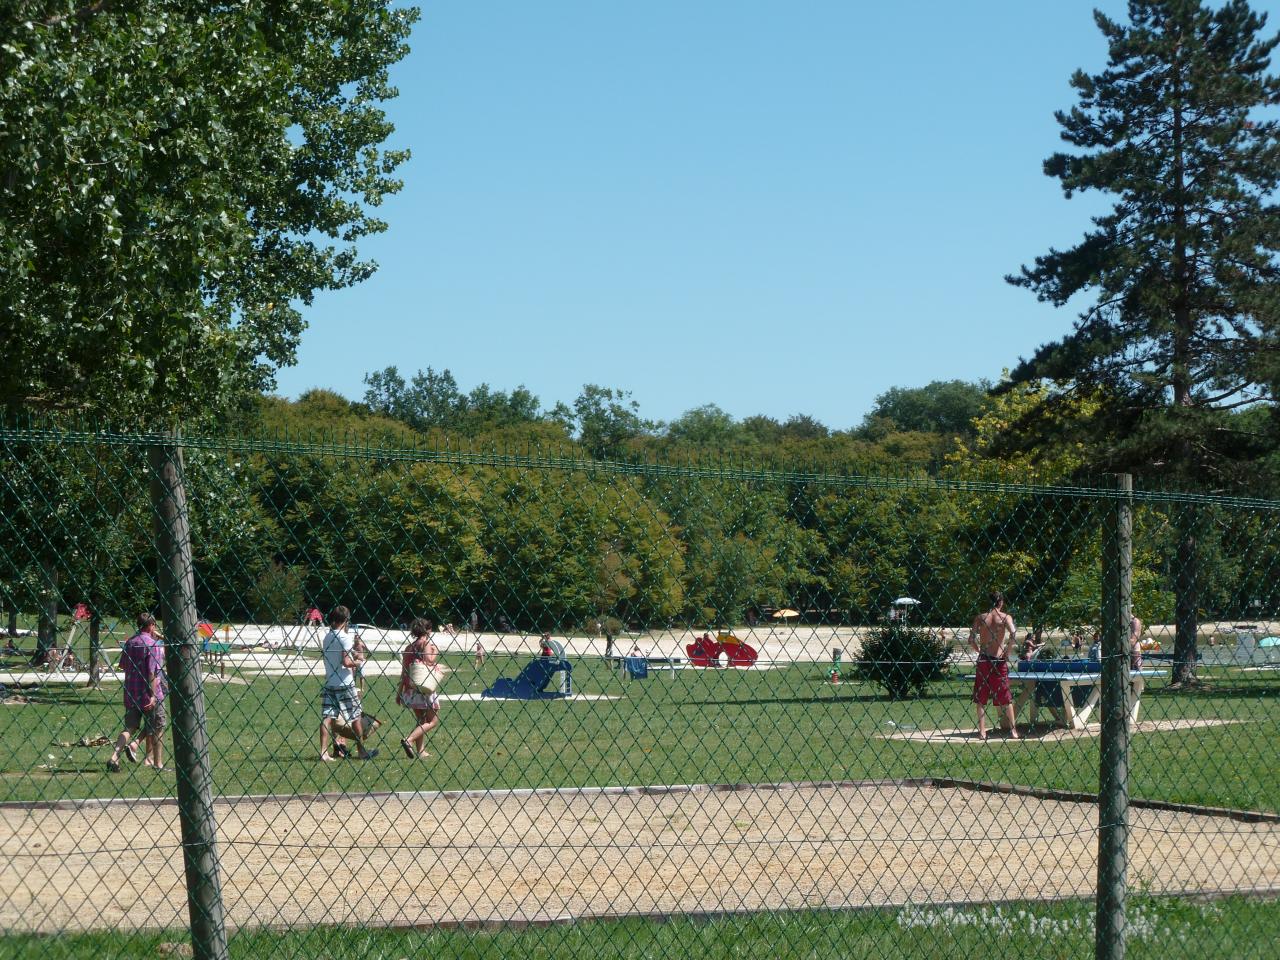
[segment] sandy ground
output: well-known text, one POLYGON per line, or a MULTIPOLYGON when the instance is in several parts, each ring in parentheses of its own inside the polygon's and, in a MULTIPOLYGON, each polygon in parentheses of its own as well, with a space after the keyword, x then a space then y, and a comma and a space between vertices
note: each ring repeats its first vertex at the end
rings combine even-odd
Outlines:
MULTIPOLYGON (((976 727, 966 728, 913 729, 901 727, 892 733, 878 735, 880 739, 897 739, 949 744, 964 743, 986 748, 1002 744, 1034 743, 1093 738, 1101 736, 1101 723, 1093 723, 1082 729, 1069 729, 1055 724, 1037 723, 1033 728, 1019 722, 1020 739, 1007 738, 997 729, 993 729, 989 739, 985 744, 979 737, 976 727)), ((1246 722, 1238 720, 1197 719, 1141 721, 1131 724, 1130 729, 1132 733, 1157 732, 1227 725, 1246 722)))
MULTIPOLYGON (((496 792, 477 795, 407 794, 379 797, 248 799, 218 804, 222 881, 229 923, 234 926, 353 923, 426 925, 438 922, 528 920, 637 913, 882 905, 1089 895, 1095 882, 1096 808, 1092 805, 954 788, 908 785, 776 785, 728 791, 704 788, 496 792)), ((0 809, 0 928, 10 931, 183 926, 187 918, 176 807, 141 802, 81 805, 62 809, 0 809)), ((1133 809, 1130 878, 1152 892, 1280 889, 1280 823, 1244 823, 1228 817, 1133 809)))
MULTIPOLYGON (((213 640, 233 646, 223 661, 225 669, 245 674, 304 676, 324 673, 317 659, 322 630, 308 627, 244 624, 219 627, 213 640)), ((735 627, 733 633, 758 651, 761 669, 795 663, 831 662, 833 648, 839 648, 846 663, 857 656, 868 627, 792 625, 772 622, 750 627, 735 627)), ((444 653, 471 655, 478 640, 489 655, 535 656, 541 641, 537 635, 462 632, 451 634, 439 630, 434 637, 444 653)), ((677 629, 625 635, 614 640, 613 654, 628 653, 634 644, 646 657, 686 659, 686 647, 705 631, 677 629)), ((90 677, 84 672, 48 672, 25 669, 0 672, 0 683, 11 686, 86 685, 90 677)), ((382 657, 402 651, 409 638, 405 631, 363 626, 360 633, 372 652, 382 657)), ((570 658, 605 656, 607 648, 604 638, 555 635, 570 658)), ((1200 631, 1206 661, 1227 654, 1206 644, 1210 635, 1231 633, 1233 623, 1202 623, 1200 631)), ((942 632, 954 641, 956 662, 972 660, 965 649, 966 630, 946 627, 942 632)), ((364 668, 372 675, 399 673, 398 659, 373 659, 364 668)), ((1255 622, 1257 635, 1280 634, 1280 621, 1255 622)), ((1155 625, 1149 628, 1153 637, 1172 639, 1172 627, 1155 625)), ((1238 663, 1228 657, 1227 665, 1247 665, 1257 658, 1245 658, 1238 663)), ((119 682, 119 673, 107 672, 105 682, 119 682)))

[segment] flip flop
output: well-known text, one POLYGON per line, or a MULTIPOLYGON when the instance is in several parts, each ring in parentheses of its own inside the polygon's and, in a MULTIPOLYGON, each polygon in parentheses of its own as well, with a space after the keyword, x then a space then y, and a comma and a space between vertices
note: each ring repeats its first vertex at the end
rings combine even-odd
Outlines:
POLYGON ((125 748, 127 754, 131 762, 135 764, 139 763, 139 757, 136 749, 136 745, 132 743, 128 743, 125 748))
POLYGON ((407 739, 402 739, 400 743, 407 757, 411 759, 415 759, 415 754, 407 739))
POLYGON ((379 751, 376 749, 362 753, 359 758, 364 761, 372 760, 378 756, 379 751))

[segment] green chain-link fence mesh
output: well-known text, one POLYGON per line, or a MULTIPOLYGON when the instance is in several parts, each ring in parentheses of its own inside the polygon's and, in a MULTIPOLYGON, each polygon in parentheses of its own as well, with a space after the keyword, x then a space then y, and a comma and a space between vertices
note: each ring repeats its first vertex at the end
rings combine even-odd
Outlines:
MULTIPOLYGON (((567 956, 988 956, 996 946, 1032 957, 1081 957, 1093 952, 1099 821, 1101 622, 1106 519, 1122 500, 1112 488, 1022 487, 973 479, 897 479, 248 440, 183 439, 197 629, 164 604, 154 505, 154 437, 10 430, 0 435, 0 603, 8 617, 0 685, 0 957, 149 956, 190 949, 188 875, 219 892, 232 957, 567 956), (125 719, 125 673, 138 613, 167 611, 168 691, 160 770, 147 763, 141 735, 107 769, 125 719), (1010 648, 1018 741, 989 710, 990 739, 978 739, 973 678, 981 669, 968 638, 992 588, 1003 590, 1018 633, 1010 648), (366 724, 320 755, 323 689, 345 683, 323 660, 330 612, 343 605, 368 655, 354 676, 366 724), (429 619, 438 653, 438 710, 414 715, 403 695, 431 698, 424 671, 404 665, 414 619, 429 619), (213 817, 200 815, 198 768, 173 742, 194 710, 203 708, 213 817), (217 837, 212 848, 182 830, 183 815, 217 837), (433 714, 438 722, 419 741, 401 742, 433 714)), ((1133 644, 1130 703, 1127 949, 1130 957, 1273 957, 1280 926, 1280 503, 1137 492, 1132 499, 1133 644)), ((214 914, 196 923, 196 956, 217 952, 214 914)))

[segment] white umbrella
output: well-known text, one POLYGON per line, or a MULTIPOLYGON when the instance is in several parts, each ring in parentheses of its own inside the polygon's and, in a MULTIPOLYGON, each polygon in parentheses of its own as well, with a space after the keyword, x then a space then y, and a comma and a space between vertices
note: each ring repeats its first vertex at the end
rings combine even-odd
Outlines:
POLYGON ((910 606, 919 605, 922 601, 909 597, 901 597, 892 602, 896 606, 910 606))

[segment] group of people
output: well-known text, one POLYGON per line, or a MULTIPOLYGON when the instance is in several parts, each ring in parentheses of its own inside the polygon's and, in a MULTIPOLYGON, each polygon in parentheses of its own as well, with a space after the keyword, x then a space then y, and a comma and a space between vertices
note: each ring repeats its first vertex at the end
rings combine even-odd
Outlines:
MULTIPOLYGON (((972 700, 976 706, 978 736, 983 742, 987 739, 986 708, 991 703, 1000 709, 1008 737, 1019 739, 1009 679, 1009 661, 1016 643, 1017 631, 1013 618, 1005 609, 1005 599, 1000 591, 993 591, 989 596, 988 610, 976 616, 970 628, 969 643, 978 656, 972 700)), ((1141 669, 1143 623, 1136 615, 1130 613, 1128 641, 1130 670, 1141 669)), ((1034 634, 1027 634, 1020 660, 1033 660, 1044 646, 1034 634)), ((1101 634, 1095 630, 1089 654, 1090 659, 1101 659, 1101 634)), ((1082 635, 1073 636, 1073 647, 1078 654, 1082 643, 1082 635)))
MULTIPOLYGON (((322 645, 324 680, 321 697, 320 761, 330 762, 351 756, 352 745, 358 758, 371 761, 379 751, 368 748, 368 740, 382 722, 362 707, 361 671, 370 654, 358 634, 352 633, 350 609, 339 604, 330 612, 322 645)), ((122 756, 163 771, 163 734, 166 726, 165 701, 169 690, 164 670, 164 650, 155 619, 149 612, 138 615, 135 633, 123 645, 120 661, 123 678, 124 723, 106 765, 109 772, 120 772, 122 756), (141 736, 145 752, 140 756, 135 742, 141 736)), ((439 661, 439 649, 432 639, 432 625, 425 619, 415 619, 409 627, 410 639, 401 656, 401 672, 396 701, 412 713, 415 726, 400 744, 409 759, 427 759, 426 737, 438 727, 440 702, 435 689, 447 667, 439 661), (426 688, 413 680, 423 672, 436 678, 426 688)))
MULTIPOLYGON (((349 632, 351 614, 347 607, 339 605, 328 616, 329 631, 322 642, 322 657, 325 668, 320 731, 320 761, 329 762, 350 755, 349 741, 355 744, 358 757, 363 760, 373 759, 379 752, 366 746, 368 740, 382 722, 363 709, 357 678, 368 658, 368 650, 358 636, 349 632)), ((409 625, 410 640, 401 654, 401 673, 397 693, 397 702, 412 713, 416 726, 399 743, 409 759, 427 759, 430 755, 426 748, 426 738, 439 724, 440 701, 436 688, 447 667, 439 661, 439 649, 432 639, 432 624, 419 617, 409 625), (425 676, 435 676, 426 688, 415 681, 415 665, 420 665, 425 676)))

